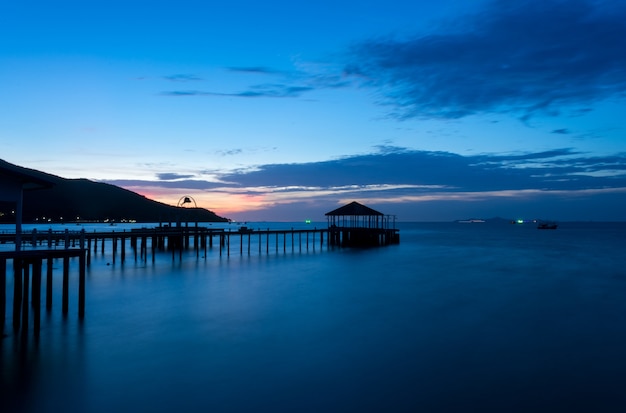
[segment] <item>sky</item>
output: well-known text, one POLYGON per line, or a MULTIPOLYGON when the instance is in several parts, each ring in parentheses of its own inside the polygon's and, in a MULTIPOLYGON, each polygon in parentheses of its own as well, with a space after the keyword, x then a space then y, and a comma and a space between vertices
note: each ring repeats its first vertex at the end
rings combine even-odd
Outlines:
POLYGON ((265 1, 212 2, 203 0, 155 1, 35 1, 3 2, 0 9, 0 160, 67 178, 81 178, 110 183, 172 205, 189 196, 199 205, 234 221, 325 221, 324 213, 355 200, 402 221, 438 221, 494 217, 557 220, 626 220, 626 3, 621 0, 546 0, 330 1, 302 2, 269 0, 265 1))

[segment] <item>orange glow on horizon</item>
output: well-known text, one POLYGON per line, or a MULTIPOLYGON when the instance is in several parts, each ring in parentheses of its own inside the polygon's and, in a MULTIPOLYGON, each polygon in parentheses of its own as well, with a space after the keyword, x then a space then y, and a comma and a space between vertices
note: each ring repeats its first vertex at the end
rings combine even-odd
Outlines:
POLYGON ((176 206, 182 196, 189 196, 193 198, 199 208, 204 208, 213 212, 219 216, 227 218, 231 215, 266 208, 275 203, 268 199, 267 194, 246 194, 222 192, 205 192, 195 193, 176 188, 144 187, 133 187, 127 186, 125 189, 135 192, 149 199, 169 205, 176 206))

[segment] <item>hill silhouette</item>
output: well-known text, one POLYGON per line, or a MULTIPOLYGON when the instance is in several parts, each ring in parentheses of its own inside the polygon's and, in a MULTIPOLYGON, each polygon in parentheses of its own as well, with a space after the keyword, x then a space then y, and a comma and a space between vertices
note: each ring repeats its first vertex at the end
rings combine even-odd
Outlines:
MULTIPOLYGON (((226 218, 220 217, 213 212, 203 208, 183 208, 169 205, 149 199, 137 193, 109 184, 97 182, 86 179, 67 179, 35 170, 21 167, 0 160, 0 168, 7 168, 54 184, 51 188, 24 192, 23 199, 23 222, 32 222, 43 219, 50 219, 54 222, 65 221, 115 221, 134 220, 142 222, 228 222, 226 218)), ((11 212, 15 205, 5 202, 0 205, 1 216, 0 221, 7 222, 15 221, 11 212)), ((7 179, 1 175, 0 179, 7 179)))

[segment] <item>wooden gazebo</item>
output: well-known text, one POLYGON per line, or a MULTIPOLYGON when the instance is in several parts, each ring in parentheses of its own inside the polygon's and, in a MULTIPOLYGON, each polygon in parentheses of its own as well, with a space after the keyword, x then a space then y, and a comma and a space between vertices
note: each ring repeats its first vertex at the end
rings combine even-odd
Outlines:
POLYGON ((336 209, 325 214, 327 217, 329 232, 329 241, 331 245, 354 246, 376 246, 394 244, 399 243, 399 231, 395 227, 395 216, 391 215, 387 215, 354 201, 344 206, 336 209))
POLYGON ((0 160, 0 202, 15 204, 15 251, 0 251, 0 334, 4 334, 6 310, 6 282, 7 260, 13 260, 14 287, 13 298, 13 328, 15 332, 22 328, 23 336, 28 332, 29 314, 31 305, 33 309, 34 331, 35 336, 39 337, 42 282, 42 273, 43 261, 47 260, 46 287, 46 310, 52 309, 52 282, 53 260, 63 258, 63 284, 62 301, 63 313, 67 315, 69 298, 68 285, 69 259, 79 257, 79 274, 78 311, 80 319, 84 318, 85 298, 85 251, 83 247, 76 249, 69 249, 66 244, 66 249, 46 249, 34 248, 30 250, 22 250, 22 221, 23 195, 25 191, 44 189, 53 187, 54 183, 36 171, 25 168, 0 160), (32 295, 29 294, 29 289, 32 284, 32 295))
POLYGON ((3 160, 0 160, 0 201, 4 202, 15 203, 15 209, 16 242, 15 246, 16 251, 21 250, 22 212, 23 192, 33 190, 50 188, 54 185, 51 181, 38 177, 34 171, 11 164, 3 160))

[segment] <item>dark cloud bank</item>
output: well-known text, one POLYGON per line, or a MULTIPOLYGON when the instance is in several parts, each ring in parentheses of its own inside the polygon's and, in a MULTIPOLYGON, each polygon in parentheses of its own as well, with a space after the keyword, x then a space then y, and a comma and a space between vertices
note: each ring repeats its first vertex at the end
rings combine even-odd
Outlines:
POLYGON ((526 214, 563 219, 591 219, 620 220, 623 214, 622 207, 626 202, 626 155, 594 157, 568 149, 523 154, 463 156, 444 152, 430 152, 384 147, 379 152, 328 161, 300 164, 275 164, 260 166, 256 170, 236 172, 220 176, 224 183, 193 180, 174 174, 160 174, 160 178, 171 179, 151 182, 143 181, 112 181, 111 183, 125 187, 154 186, 176 189, 186 193, 206 191, 242 191, 257 195, 263 187, 268 192, 283 193, 293 200, 306 199, 299 204, 273 205, 271 211, 259 212, 258 217, 274 215, 282 210, 285 217, 306 211, 321 215, 342 200, 359 199, 367 203, 369 199, 384 212, 397 214, 405 220, 443 220, 473 216, 517 215, 526 214))
MULTIPOLYGON (((626 3, 619 1, 593 0, 493 0, 479 13, 459 18, 434 30, 411 35, 378 37, 357 43, 331 64, 342 68, 343 73, 320 73, 288 72, 260 66, 225 68, 231 72, 275 77, 279 81, 253 85, 246 90, 227 93, 197 90, 181 90, 162 92, 167 96, 221 96, 250 98, 267 97, 294 98, 319 89, 351 87, 357 85, 378 91, 381 104, 391 107, 393 114, 399 118, 458 118, 479 113, 509 113, 526 121, 536 115, 580 114, 588 112, 595 102, 615 97, 626 98, 626 3)), ((198 80, 194 75, 173 75, 166 78, 176 81, 198 80)))
POLYGON ((616 1, 572 0, 495 0, 483 12, 456 22, 435 32, 410 37, 373 39, 355 45, 350 54, 351 61, 346 67, 346 73, 361 78, 363 85, 380 89, 386 103, 394 106, 398 117, 415 117, 456 118, 484 112, 514 113, 525 120, 536 114, 558 114, 565 108, 572 110, 586 109, 586 105, 615 96, 624 97, 626 82, 626 3, 616 1))

